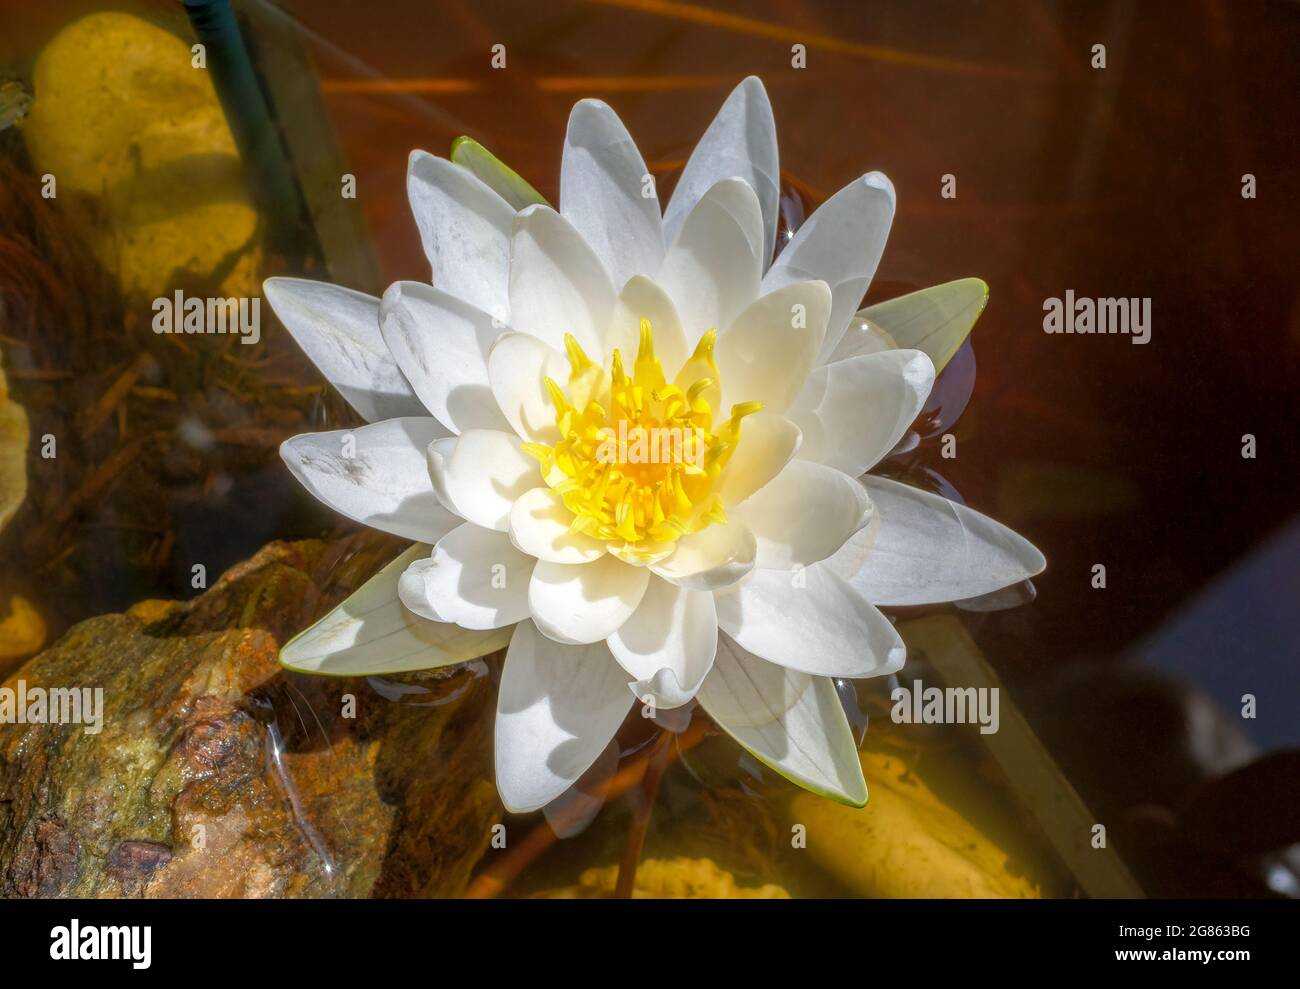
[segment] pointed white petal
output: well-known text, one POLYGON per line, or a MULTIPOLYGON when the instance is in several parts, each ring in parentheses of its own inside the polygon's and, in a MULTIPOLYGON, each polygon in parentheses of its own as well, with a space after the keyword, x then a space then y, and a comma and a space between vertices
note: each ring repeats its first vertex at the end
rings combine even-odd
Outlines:
POLYGON ((733 518, 722 524, 712 524, 697 532, 679 539, 671 556, 649 568, 653 573, 668 581, 690 589, 713 591, 734 584, 754 568, 757 548, 755 537, 746 524, 733 518))
POLYGON ((432 271, 433 285, 505 322, 509 316, 507 289, 511 226, 515 211, 495 192, 466 169, 422 151, 413 151, 409 158, 407 187, 411 206, 432 271))
POLYGON ((987 516, 935 494, 885 478, 867 476, 862 479, 874 503, 879 522, 845 545, 827 564, 849 578, 854 588, 874 603, 886 606, 905 606, 938 603, 977 597, 1040 574, 1046 564, 1041 552, 1021 536, 987 516))
POLYGON ((863 678, 896 672, 903 664, 907 650, 892 624, 868 601, 823 564, 795 571, 756 570, 732 589, 715 596, 719 626, 741 646, 766 660, 817 676, 863 678))
POLYGON ((606 642, 620 665, 634 678, 633 692, 644 701, 650 696, 657 708, 671 709, 687 703, 696 693, 711 668, 718 639, 717 623, 713 596, 710 592, 685 589, 659 579, 652 579, 635 613, 606 642))
POLYGON ((833 300, 825 338, 819 356, 821 363, 833 352, 865 294, 883 253, 895 210, 895 193, 891 181, 880 172, 872 172, 847 185, 828 200, 807 219, 775 260, 763 281, 762 289, 765 293, 795 281, 820 280, 829 284, 833 300))
POLYGON ((394 417, 423 415, 425 410, 390 353, 380 333, 378 298, 325 283, 295 278, 275 277, 264 281, 264 294, 276 314, 314 364, 365 421, 372 422, 394 417))
POLYGON ((399 580, 411 563, 430 552, 430 546, 418 543, 408 549, 321 620, 289 641, 280 652, 280 665, 297 672, 341 676, 368 676, 436 668, 471 660, 505 647, 510 638, 510 630, 476 631, 464 629, 453 624, 433 622, 414 614, 402 605, 398 592, 399 580))
POLYGON ((560 187, 560 210, 603 260, 616 288, 635 275, 652 275, 658 270, 664 254, 661 212, 653 181, 642 157, 625 126, 608 104, 587 98, 575 104, 570 115, 563 154, 560 187))
POLYGON ((739 504, 781 473, 800 448, 801 437, 799 428, 788 419, 776 414, 764 411, 742 419, 739 444, 728 462, 717 489, 727 506, 739 504))
POLYGON ((560 352, 536 337, 525 333, 507 333, 497 339, 488 356, 487 367, 492 393, 501 411, 518 436, 527 441, 553 445, 561 438, 555 423, 556 409, 544 385, 545 378, 549 377, 562 387, 568 384, 570 373, 569 363, 560 352))
POLYGON ((798 454, 801 459, 827 464, 856 477, 870 469, 895 447, 924 405, 934 381, 934 367, 928 355, 916 350, 894 350, 858 356, 815 368, 787 414, 802 430, 804 441, 798 454))
POLYGON ((570 526, 573 516, 556 493, 547 487, 538 487, 527 492, 514 502, 510 517, 510 540, 523 552, 544 561, 562 564, 579 564, 594 561, 605 553, 605 543, 583 533, 571 531, 570 526))
POLYGON ((763 660, 722 636, 712 672, 706 678, 698 696, 702 706, 723 729, 754 756, 792 782, 811 791, 854 806, 862 806, 867 801, 867 790, 852 733, 831 678, 805 674, 763 660))
POLYGON ((569 221, 547 206, 531 206, 516 215, 511 243, 509 291, 513 328, 540 338, 561 353, 565 352, 564 335, 570 332, 589 356, 603 354, 605 339, 614 305, 615 293, 601 260, 569 221))
POLYGON ((435 542, 458 522, 437 500, 426 466, 426 449, 430 443, 448 433, 435 419, 426 417, 385 420, 360 427, 329 432, 301 434, 284 441, 279 450, 288 468, 312 495, 336 511, 364 525, 410 539, 435 542))
POLYGON ((445 445, 430 449, 428 463, 435 492, 461 517, 478 525, 503 532, 508 531, 511 506, 518 497, 542 483, 537 461, 522 451, 519 439, 514 435, 499 431, 474 429, 462 433, 448 453, 445 445))
POLYGON ((869 522, 873 510, 866 489, 855 479, 833 468, 803 460, 794 460, 774 479, 733 510, 733 516, 749 526, 757 541, 756 568, 788 571, 797 566, 808 566, 828 558, 840 549, 850 537, 869 522))
POLYGON ((635 611, 645 592, 650 575, 646 568, 629 565, 610 555, 605 555, 592 562, 575 565, 539 562, 534 570, 528 591, 529 605, 534 621, 543 634, 559 642, 570 643, 588 643, 602 640, 613 634, 635 611))
POLYGON ((831 301, 830 291, 822 281, 795 283, 778 289, 753 302, 719 335, 715 357, 721 376, 723 409, 728 411, 735 402, 761 401, 769 412, 782 413, 793 402, 812 370, 824 334, 831 301))
POLYGON ((380 308, 380 325, 385 343, 426 408, 455 434, 471 428, 505 429, 507 425, 489 386, 486 356, 494 340, 505 328, 491 316, 450 294, 420 282, 407 281, 394 283, 384 294, 380 308))
POLYGON ((690 355, 685 334, 675 305, 663 288, 649 278, 637 276, 625 284, 617 299, 607 344, 604 365, 608 366, 614 349, 618 349, 626 365, 630 367, 638 351, 641 319, 648 319, 653 328, 655 351, 670 382, 690 355))
POLYGON ((762 268, 762 214, 753 190, 742 179, 730 178, 718 182, 697 203, 668 250, 657 279, 675 303, 684 327, 688 346, 692 347, 709 328, 724 329, 731 320, 758 297, 762 268))
POLYGON ((635 700, 627 687, 628 679, 603 642, 582 646, 562 645, 545 638, 529 621, 517 625, 502 670, 495 730, 495 762, 498 789, 507 809, 516 813, 535 811, 560 795, 590 767, 614 735, 635 700))
POLYGON ((464 522, 439 540, 429 557, 413 561, 399 581, 399 597, 407 608, 423 617, 439 622, 451 622, 468 629, 492 629, 514 624, 528 617, 527 590, 535 560, 515 548, 505 534, 464 522))
POLYGON ((836 361, 878 349, 882 334, 898 347, 921 350, 931 358, 938 374, 962 345, 986 305, 989 292, 987 284, 977 278, 964 278, 924 289, 864 308, 851 320, 849 329, 839 343, 829 361, 836 361))
POLYGON ((775 240, 779 202, 779 169, 776 130, 770 103, 761 81, 752 76, 742 81, 732 92, 693 151, 671 197, 664 216, 665 241, 671 243, 695 205, 719 180, 735 176, 743 178, 757 193, 763 217, 763 265, 771 260, 775 240))

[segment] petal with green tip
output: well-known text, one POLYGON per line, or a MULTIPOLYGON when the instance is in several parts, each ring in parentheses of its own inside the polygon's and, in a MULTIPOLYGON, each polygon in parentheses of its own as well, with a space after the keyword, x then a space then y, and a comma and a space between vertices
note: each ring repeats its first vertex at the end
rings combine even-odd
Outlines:
POLYGON ((989 287, 982 279, 971 277, 948 282, 869 306, 857 312, 844 336, 828 360, 830 363, 880 349, 881 331, 900 348, 921 350, 931 358, 937 374, 947 364, 964 342, 987 303, 989 287))
POLYGON ((525 180, 478 142, 467 136, 461 136, 454 140, 451 147, 450 161, 465 168, 492 189, 517 211, 533 204, 548 204, 546 199, 525 180))

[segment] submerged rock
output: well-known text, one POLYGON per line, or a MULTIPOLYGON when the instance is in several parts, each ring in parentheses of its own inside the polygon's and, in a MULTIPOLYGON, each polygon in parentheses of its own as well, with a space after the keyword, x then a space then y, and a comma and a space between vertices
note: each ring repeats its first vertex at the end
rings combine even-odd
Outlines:
MULTIPOLYGON (((686 899, 787 898, 791 895, 779 885, 768 884, 753 888, 739 886, 731 873, 722 869, 711 860, 680 857, 671 859, 647 859, 638 865, 633 892, 633 898, 686 899)), ((535 898, 566 899, 601 898, 612 894, 617 884, 618 866, 589 868, 581 874, 576 885, 539 893, 535 898)))
POLYGON ((808 853, 816 862, 859 895, 871 898, 1040 898, 1039 884, 1013 871, 1007 853, 954 808, 943 802, 900 758, 873 751, 859 753, 870 792, 864 808, 849 807, 802 792, 790 803, 790 820, 806 828, 808 853))
POLYGON ((25 498, 27 489, 26 456, 29 439, 28 419, 22 407, 10 397, 3 364, 0 360, 0 530, 10 521, 25 498))
POLYGON ((93 724, 0 724, 0 895, 11 897, 93 896, 114 897, 459 896, 503 812, 491 780, 491 740, 495 691, 483 663, 405 678, 403 696, 416 702, 392 703, 361 680, 299 677, 279 669, 278 644, 334 606, 398 551, 390 538, 362 532, 337 542, 272 543, 189 603, 146 601, 125 613, 86 620, 16 671, 2 686, 11 693, 61 687, 89 691, 83 715, 100 689, 102 729, 93 724))
MULTIPOLYGON (((0 362, 0 531, 12 519, 25 499, 27 491, 26 457, 29 439, 29 423, 24 409, 10 397, 3 362, 0 362)), ((46 627, 42 617, 25 597, 15 594, 4 604, 0 604, 0 668, 8 660, 14 660, 35 652, 44 643, 46 627)))
POLYGON ((190 44, 160 27, 125 12, 105 11, 86 16, 65 27, 40 53, 33 70, 34 97, 28 118, 20 125, 38 173, 54 176, 60 201, 65 201, 103 265, 116 275, 125 294, 149 299, 180 283, 219 283, 223 297, 257 294, 259 259, 256 238, 258 218, 244 185, 238 153, 207 69, 195 66, 190 44))

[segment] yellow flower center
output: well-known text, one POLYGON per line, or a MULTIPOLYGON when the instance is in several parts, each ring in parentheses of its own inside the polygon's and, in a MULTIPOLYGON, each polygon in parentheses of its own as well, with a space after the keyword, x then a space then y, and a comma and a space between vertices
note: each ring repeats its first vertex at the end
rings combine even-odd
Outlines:
POLYGON ((573 515, 570 529, 609 542, 611 552, 630 562, 650 563, 670 553, 677 538, 727 520, 715 486, 740 440, 742 418, 763 408, 757 401, 732 405, 730 418, 714 426, 714 410, 721 402, 720 377, 713 353, 717 331, 709 330, 670 384, 656 355, 650 320, 641 319, 638 351, 630 377, 616 348, 608 372, 591 361, 570 334, 564 338, 572 375, 565 389, 548 377, 544 383, 556 410, 555 424, 561 438, 553 445, 530 443, 523 448, 540 462, 543 477, 573 515))

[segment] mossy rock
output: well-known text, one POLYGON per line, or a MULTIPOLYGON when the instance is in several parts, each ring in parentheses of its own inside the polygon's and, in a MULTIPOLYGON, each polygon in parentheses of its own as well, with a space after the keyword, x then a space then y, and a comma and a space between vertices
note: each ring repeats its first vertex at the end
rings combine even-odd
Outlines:
POLYGON ((179 897, 458 896, 503 814, 491 778, 491 745, 495 691, 483 671, 459 668, 413 677, 421 704, 393 703, 359 680, 303 677, 283 672, 276 661, 280 643, 338 603, 399 550, 391 538, 364 532, 337 542, 272 543, 191 602, 146 602, 125 613, 89 619, 16 671, 3 686, 103 688, 103 728, 94 735, 80 725, 0 724, 0 897, 179 897))

